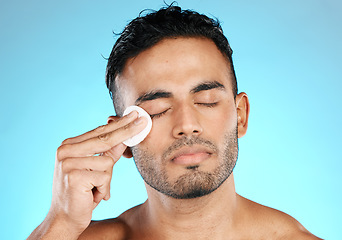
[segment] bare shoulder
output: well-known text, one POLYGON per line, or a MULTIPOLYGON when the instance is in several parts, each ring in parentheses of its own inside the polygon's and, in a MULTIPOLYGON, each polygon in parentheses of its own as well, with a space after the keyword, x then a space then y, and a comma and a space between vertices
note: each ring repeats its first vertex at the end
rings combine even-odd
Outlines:
POLYGON ((99 240, 110 240, 120 240, 127 239, 127 238, 130 234, 130 230, 128 226, 122 219, 118 218, 112 218, 114 219, 109 219, 98 221, 92 221, 86 230, 83 232, 79 238, 81 240, 90 240, 94 239, 99 240))
POLYGON ((138 210, 140 205, 132 208, 123 213, 117 218, 107 219, 99 221, 92 221, 88 227, 81 235, 78 240, 119 240, 130 239, 132 235, 132 218, 134 220, 136 211, 138 210))
POLYGON ((240 196, 241 197, 241 201, 249 223, 255 228, 262 238, 267 239, 282 239, 280 240, 293 239, 314 240, 320 239, 312 234, 301 224, 295 219, 289 215, 285 213, 280 211, 257 203, 247 199, 240 196))

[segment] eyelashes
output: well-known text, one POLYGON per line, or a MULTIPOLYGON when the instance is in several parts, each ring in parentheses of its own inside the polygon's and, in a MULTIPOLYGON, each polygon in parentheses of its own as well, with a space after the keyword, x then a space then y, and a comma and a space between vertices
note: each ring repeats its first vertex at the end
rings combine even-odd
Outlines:
POLYGON ((212 108, 213 107, 217 105, 218 103, 219 102, 214 102, 212 103, 198 103, 196 104, 200 105, 212 108))
POLYGON ((171 108, 165 110, 165 111, 155 114, 150 114, 151 119, 158 118, 165 114, 165 113, 171 108))
MULTIPOLYGON (((204 106, 210 108, 212 108, 218 105, 218 102, 215 102, 211 103, 196 103, 197 105, 204 106)), ((156 119, 162 116, 170 109, 172 108, 169 108, 164 111, 156 114, 150 114, 151 119, 156 119)))

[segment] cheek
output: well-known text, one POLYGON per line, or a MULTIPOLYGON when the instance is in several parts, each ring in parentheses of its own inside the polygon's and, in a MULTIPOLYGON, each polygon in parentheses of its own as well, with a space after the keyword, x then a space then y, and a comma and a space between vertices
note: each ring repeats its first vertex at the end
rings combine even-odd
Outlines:
POLYGON ((233 130, 237 125, 237 114, 235 110, 236 109, 230 108, 225 108, 228 110, 217 111, 213 111, 211 115, 206 117, 205 126, 203 126, 206 133, 212 136, 218 136, 222 135, 222 133, 233 130))
POLYGON ((162 121, 157 121, 159 122, 153 122, 152 124, 152 128, 150 132, 143 142, 140 143, 143 148, 150 152, 152 152, 158 154, 158 153, 163 151, 166 145, 167 148, 169 146, 166 144, 171 144, 167 141, 170 141, 170 136, 171 132, 170 131, 170 127, 168 127, 166 123, 162 123, 162 121))

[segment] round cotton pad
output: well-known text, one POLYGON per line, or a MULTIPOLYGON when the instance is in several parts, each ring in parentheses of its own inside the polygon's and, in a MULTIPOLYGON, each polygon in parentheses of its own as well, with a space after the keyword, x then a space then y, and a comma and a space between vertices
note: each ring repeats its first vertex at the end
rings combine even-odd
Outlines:
POLYGON ((126 115, 133 111, 137 111, 139 115, 137 116, 141 117, 145 117, 146 118, 148 122, 146 127, 139 133, 131 138, 128 139, 123 142, 126 146, 131 147, 132 147, 138 144, 144 140, 151 130, 152 126, 152 121, 150 115, 143 109, 137 106, 128 106, 130 107, 126 108, 123 114, 124 117, 126 115))

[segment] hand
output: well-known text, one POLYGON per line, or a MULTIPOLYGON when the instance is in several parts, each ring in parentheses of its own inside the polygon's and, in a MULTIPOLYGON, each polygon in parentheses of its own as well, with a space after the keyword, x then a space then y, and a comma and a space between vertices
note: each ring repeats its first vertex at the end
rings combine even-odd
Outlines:
POLYGON ((73 138, 66 139, 57 150, 53 183, 53 191, 51 207, 47 217, 42 224, 45 228, 49 228, 48 232, 51 232, 52 224, 63 225, 65 235, 78 237, 87 227, 91 221, 92 213, 101 200, 108 200, 110 197, 110 185, 113 167, 127 148, 122 142, 143 130, 147 123, 145 118, 138 118, 138 113, 135 111, 121 118, 115 117, 110 120, 107 125, 101 126, 93 130, 73 138))

